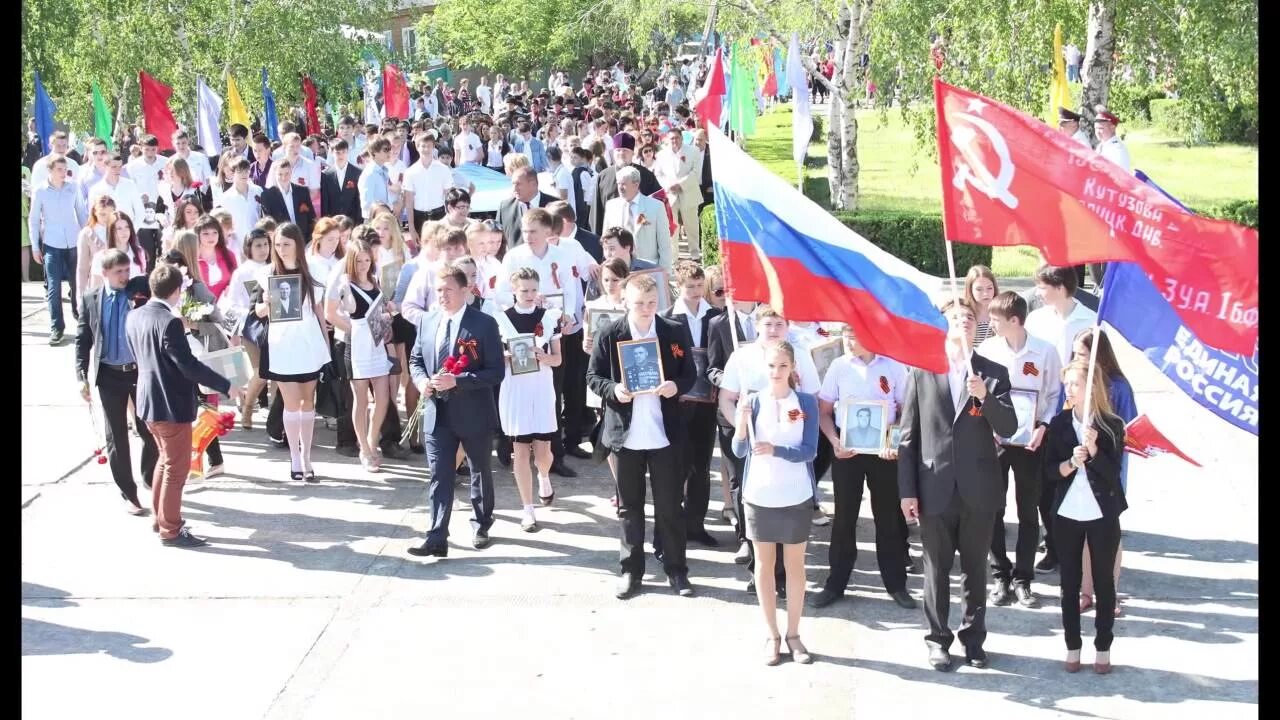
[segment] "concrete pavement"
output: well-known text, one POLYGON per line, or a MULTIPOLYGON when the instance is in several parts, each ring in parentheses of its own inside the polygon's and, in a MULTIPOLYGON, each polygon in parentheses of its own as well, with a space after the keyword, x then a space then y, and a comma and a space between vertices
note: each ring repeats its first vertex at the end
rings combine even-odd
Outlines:
MULTIPOLYGON (((22 474, 23 717, 56 718, 89 714, 116 719, 159 710, 193 718, 388 718, 426 712, 435 717, 734 717, 873 718, 938 711, 961 717, 1245 718, 1258 716, 1257 442, 1175 393, 1131 351, 1120 349, 1140 405, 1169 437, 1205 466, 1200 470, 1169 457, 1132 461, 1121 594, 1125 615, 1117 621, 1112 676, 1065 675, 1055 574, 1036 578, 1041 609, 989 608, 991 669, 937 673, 926 665, 923 611, 902 611, 883 593, 875 566, 869 503, 864 504, 851 598, 807 615, 800 629, 817 663, 767 668, 760 660, 765 633, 754 598, 743 592, 742 568, 732 564, 732 531, 718 520, 707 523, 722 547, 689 551, 695 599, 676 598, 650 556, 644 594, 626 603, 612 599, 618 541, 606 470, 587 461, 571 461, 582 477, 556 480, 556 506, 539 510, 542 531, 529 535, 518 530, 518 500, 509 470, 496 472, 498 520, 490 549, 471 550, 465 490, 459 490, 449 559, 423 561, 404 554, 424 531, 426 475, 420 455, 375 477, 332 452, 333 432, 318 426, 315 458, 323 483, 313 486, 288 481, 288 454, 266 446, 263 431, 235 431, 224 439, 228 475, 188 486, 184 510, 195 532, 211 539, 211 548, 191 551, 163 548, 149 531, 150 519, 125 515, 106 467, 87 462, 94 448, 91 421, 75 389, 71 344, 48 348, 39 285, 24 285, 23 376, 24 464, 22 474)), ((828 528, 816 528, 807 555, 811 588, 825 578, 828 528)), ((1091 661, 1091 612, 1084 620, 1085 662, 1091 661)), ((910 576, 908 588, 920 600, 920 577, 910 576)), ((713 487, 711 516, 718 517, 720 491, 713 487)), ((822 482, 825 504, 831 510, 830 481, 822 482)))

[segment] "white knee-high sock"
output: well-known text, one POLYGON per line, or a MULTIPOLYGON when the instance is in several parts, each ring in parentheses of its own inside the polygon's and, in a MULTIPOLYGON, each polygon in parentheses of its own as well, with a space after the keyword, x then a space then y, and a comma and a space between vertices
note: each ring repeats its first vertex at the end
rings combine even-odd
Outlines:
POLYGON ((301 457, 299 452, 300 442, 300 412, 285 410, 283 416, 286 438, 288 442, 291 459, 291 470, 297 472, 302 470, 301 457))
POLYGON ((312 472, 311 455, 311 449, 314 433, 316 412, 312 411, 300 411, 298 415, 300 427, 300 452, 303 471, 312 472))

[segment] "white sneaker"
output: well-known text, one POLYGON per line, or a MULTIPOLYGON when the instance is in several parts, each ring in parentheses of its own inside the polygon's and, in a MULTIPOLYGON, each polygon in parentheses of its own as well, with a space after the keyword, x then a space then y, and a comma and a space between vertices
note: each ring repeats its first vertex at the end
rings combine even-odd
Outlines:
POLYGON ((812 520, 812 524, 816 526, 824 526, 829 525, 831 521, 830 518, 820 506, 814 509, 812 520))
POLYGON ((224 465, 215 465, 210 467, 205 471, 204 476, 206 480, 223 474, 224 470, 224 465))
POLYGON ((520 525, 521 529, 526 532, 535 532, 538 528, 534 513, 532 510, 526 510, 523 515, 520 525))

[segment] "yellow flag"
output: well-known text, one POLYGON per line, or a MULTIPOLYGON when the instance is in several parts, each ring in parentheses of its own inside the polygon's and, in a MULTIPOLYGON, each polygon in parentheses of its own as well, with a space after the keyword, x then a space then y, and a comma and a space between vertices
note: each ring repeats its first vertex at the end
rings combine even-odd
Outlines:
POLYGON ((1049 102, 1045 118, 1046 122, 1052 126, 1057 126, 1058 112, 1059 107, 1065 107, 1070 109, 1070 93, 1065 71, 1065 63, 1063 55, 1061 25, 1059 24, 1055 27, 1053 44, 1054 57, 1053 62, 1053 74, 1050 85, 1049 102))
POLYGON ((228 73, 227 80, 228 111, 230 124, 240 124, 247 128, 251 126, 251 121, 248 113, 239 94, 237 86, 232 75, 228 73))

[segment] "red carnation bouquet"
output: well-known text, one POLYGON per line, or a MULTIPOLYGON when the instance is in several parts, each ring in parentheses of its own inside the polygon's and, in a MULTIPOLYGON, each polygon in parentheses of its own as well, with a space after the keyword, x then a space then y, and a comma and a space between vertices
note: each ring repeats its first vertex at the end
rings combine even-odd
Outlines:
MULTIPOLYGON (((423 397, 419 402, 417 412, 408 420, 400 441, 403 444, 420 433, 434 428, 434 419, 435 407, 433 402, 428 402, 429 398, 423 397), (432 416, 429 429, 424 416, 429 411, 432 416)), ((471 359, 465 352, 460 350, 457 355, 446 358, 442 366, 442 371, 455 376, 460 375, 470 367, 471 359)), ((446 400, 451 391, 445 391, 434 393, 442 400, 446 400)))

